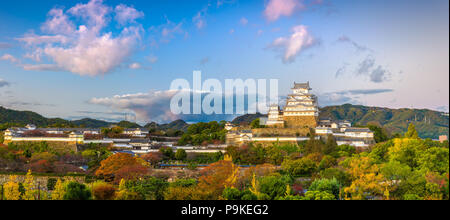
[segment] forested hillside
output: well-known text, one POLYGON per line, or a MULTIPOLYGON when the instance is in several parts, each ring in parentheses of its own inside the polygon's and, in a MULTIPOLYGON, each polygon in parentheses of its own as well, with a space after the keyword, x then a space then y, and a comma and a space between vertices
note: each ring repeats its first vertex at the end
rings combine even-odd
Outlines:
MULTIPOLYGON (((406 132, 409 123, 414 123, 421 138, 428 138, 437 139, 440 135, 449 133, 449 117, 440 112, 424 109, 393 109, 377 107, 371 107, 358 105, 344 104, 346 105, 324 107, 320 109, 320 118, 329 118, 335 120, 349 120, 355 125, 360 125, 364 126, 370 124, 375 124, 379 126, 383 126, 386 130, 393 134, 406 132)), ((233 120, 234 125, 243 123, 249 124, 255 119, 265 115, 258 114, 256 115, 243 115, 233 120)))

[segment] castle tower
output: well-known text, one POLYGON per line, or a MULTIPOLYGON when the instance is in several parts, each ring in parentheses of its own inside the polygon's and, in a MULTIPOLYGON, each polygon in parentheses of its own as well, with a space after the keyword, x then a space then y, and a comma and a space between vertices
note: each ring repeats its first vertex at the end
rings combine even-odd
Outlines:
POLYGON ((285 122, 285 126, 291 128, 303 128, 307 127, 311 128, 315 128, 317 125, 319 115, 318 102, 317 97, 309 92, 313 89, 311 89, 309 83, 294 83, 294 87, 292 89, 292 94, 289 94, 287 98, 287 102, 283 112, 283 119, 285 122))

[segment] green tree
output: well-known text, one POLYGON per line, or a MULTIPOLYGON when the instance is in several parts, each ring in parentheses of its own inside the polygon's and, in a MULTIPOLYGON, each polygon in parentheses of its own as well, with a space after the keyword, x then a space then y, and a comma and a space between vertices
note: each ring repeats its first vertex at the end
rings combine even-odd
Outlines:
POLYGON ((55 188, 56 182, 57 184, 57 179, 53 178, 49 178, 47 181, 47 188, 49 191, 53 191, 55 188))
POLYGON ((333 195, 334 195, 335 199, 339 199, 340 189, 341 186, 337 180, 333 178, 334 179, 320 179, 313 181, 309 188, 309 191, 314 191, 327 192, 333 195))
POLYGON ((287 176, 271 175, 269 176, 265 176, 260 178, 258 182, 258 190, 260 193, 268 195, 270 200, 275 200, 275 199, 284 197, 287 190, 287 186, 292 184, 292 179, 287 176))
POLYGON ((387 133, 385 129, 376 125, 370 124, 369 123, 368 127, 374 134, 374 139, 376 143, 379 143, 387 141, 389 138, 387 133))
POLYGON ((450 172, 449 171, 449 149, 447 148, 437 147, 433 147, 428 149, 424 152, 418 155, 418 161, 419 168, 440 173, 441 174, 450 172))
POLYGON ((301 198, 304 200, 336 200, 335 196, 332 194, 326 191, 309 191, 307 192, 306 192, 304 197, 301 198))
POLYGON ((281 166, 282 170, 292 176, 298 176, 311 175, 315 170, 316 172, 317 167, 316 163, 312 160, 308 158, 300 158, 302 159, 292 160, 288 159, 284 161, 283 162, 281 166))
POLYGON ((187 158, 187 154, 185 150, 183 149, 178 149, 175 154, 175 158, 178 160, 182 161, 186 159, 187 158))
POLYGON ((233 187, 229 187, 225 188, 222 194, 222 197, 227 200, 240 200, 241 198, 241 192, 237 189, 233 187))
POLYGON ((250 125, 252 129, 263 128, 266 126, 264 125, 262 125, 260 119, 261 118, 258 118, 254 120, 250 123, 250 125))
POLYGON ((86 185, 73 181, 71 182, 69 182, 66 187, 66 191, 63 197, 64 200, 90 200, 91 198, 91 192, 86 186, 86 185))
POLYGON ((412 123, 410 123, 408 127, 408 131, 406 132, 404 136, 406 137, 404 138, 409 138, 418 139, 419 137, 417 132, 415 128, 415 125, 412 123))

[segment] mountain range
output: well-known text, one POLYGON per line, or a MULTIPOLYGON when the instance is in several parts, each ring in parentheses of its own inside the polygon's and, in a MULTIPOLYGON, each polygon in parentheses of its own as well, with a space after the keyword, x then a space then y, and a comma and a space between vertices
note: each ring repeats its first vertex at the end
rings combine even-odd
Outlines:
MULTIPOLYGON (((349 120, 352 124, 363 126, 370 124, 375 124, 383 127, 392 134, 406 132, 409 123, 414 123, 418 132, 420 137, 436 139, 441 135, 445 134, 449 135, 449 118, 448 113, 441 112, 425 109, 409 109, 405 108, 399 109, 395 109, 346 104, 344 105, 324 107, 320 109, 320 118, 328 118, 334 120, 349 120)), ((133 122, 123 121, 116 123, 88 118, 72 121, 59 118, 47 118, 34 112, 28 111, 18 111, 4 108, 0 106, 0 130, 13 126, 24 126, 27 124, 34 124, 39 127, 88 127, 95 128, 108 127, 116 125, 126 128, 147 128, 157 130, 166 130, 170 129, 177 130, 186 131, 189 126, 189 124, 182 120, 177 120, 167 124, 159 124, 154 121, 143 126, 133 122)), ((231 123, 238 124, 250 124, 254 119, 266 116, 258 113, 259 114, 249 114, 240 116, 234 119, 231 123)))

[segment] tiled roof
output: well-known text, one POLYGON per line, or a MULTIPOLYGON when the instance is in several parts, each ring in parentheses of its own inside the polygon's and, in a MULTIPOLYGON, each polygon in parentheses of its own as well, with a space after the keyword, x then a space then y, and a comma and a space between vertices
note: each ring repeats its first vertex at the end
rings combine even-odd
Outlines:
POLYGON ((309 82, 305 83, 295 83, 294 81, 294 88, 292 89, 310 89, 309 82))
POLYGON ((353 128, 349 128, 345 129, 345 132, 371 132, 371 130, 367 128, 357 128, 351 127, 353 128))

